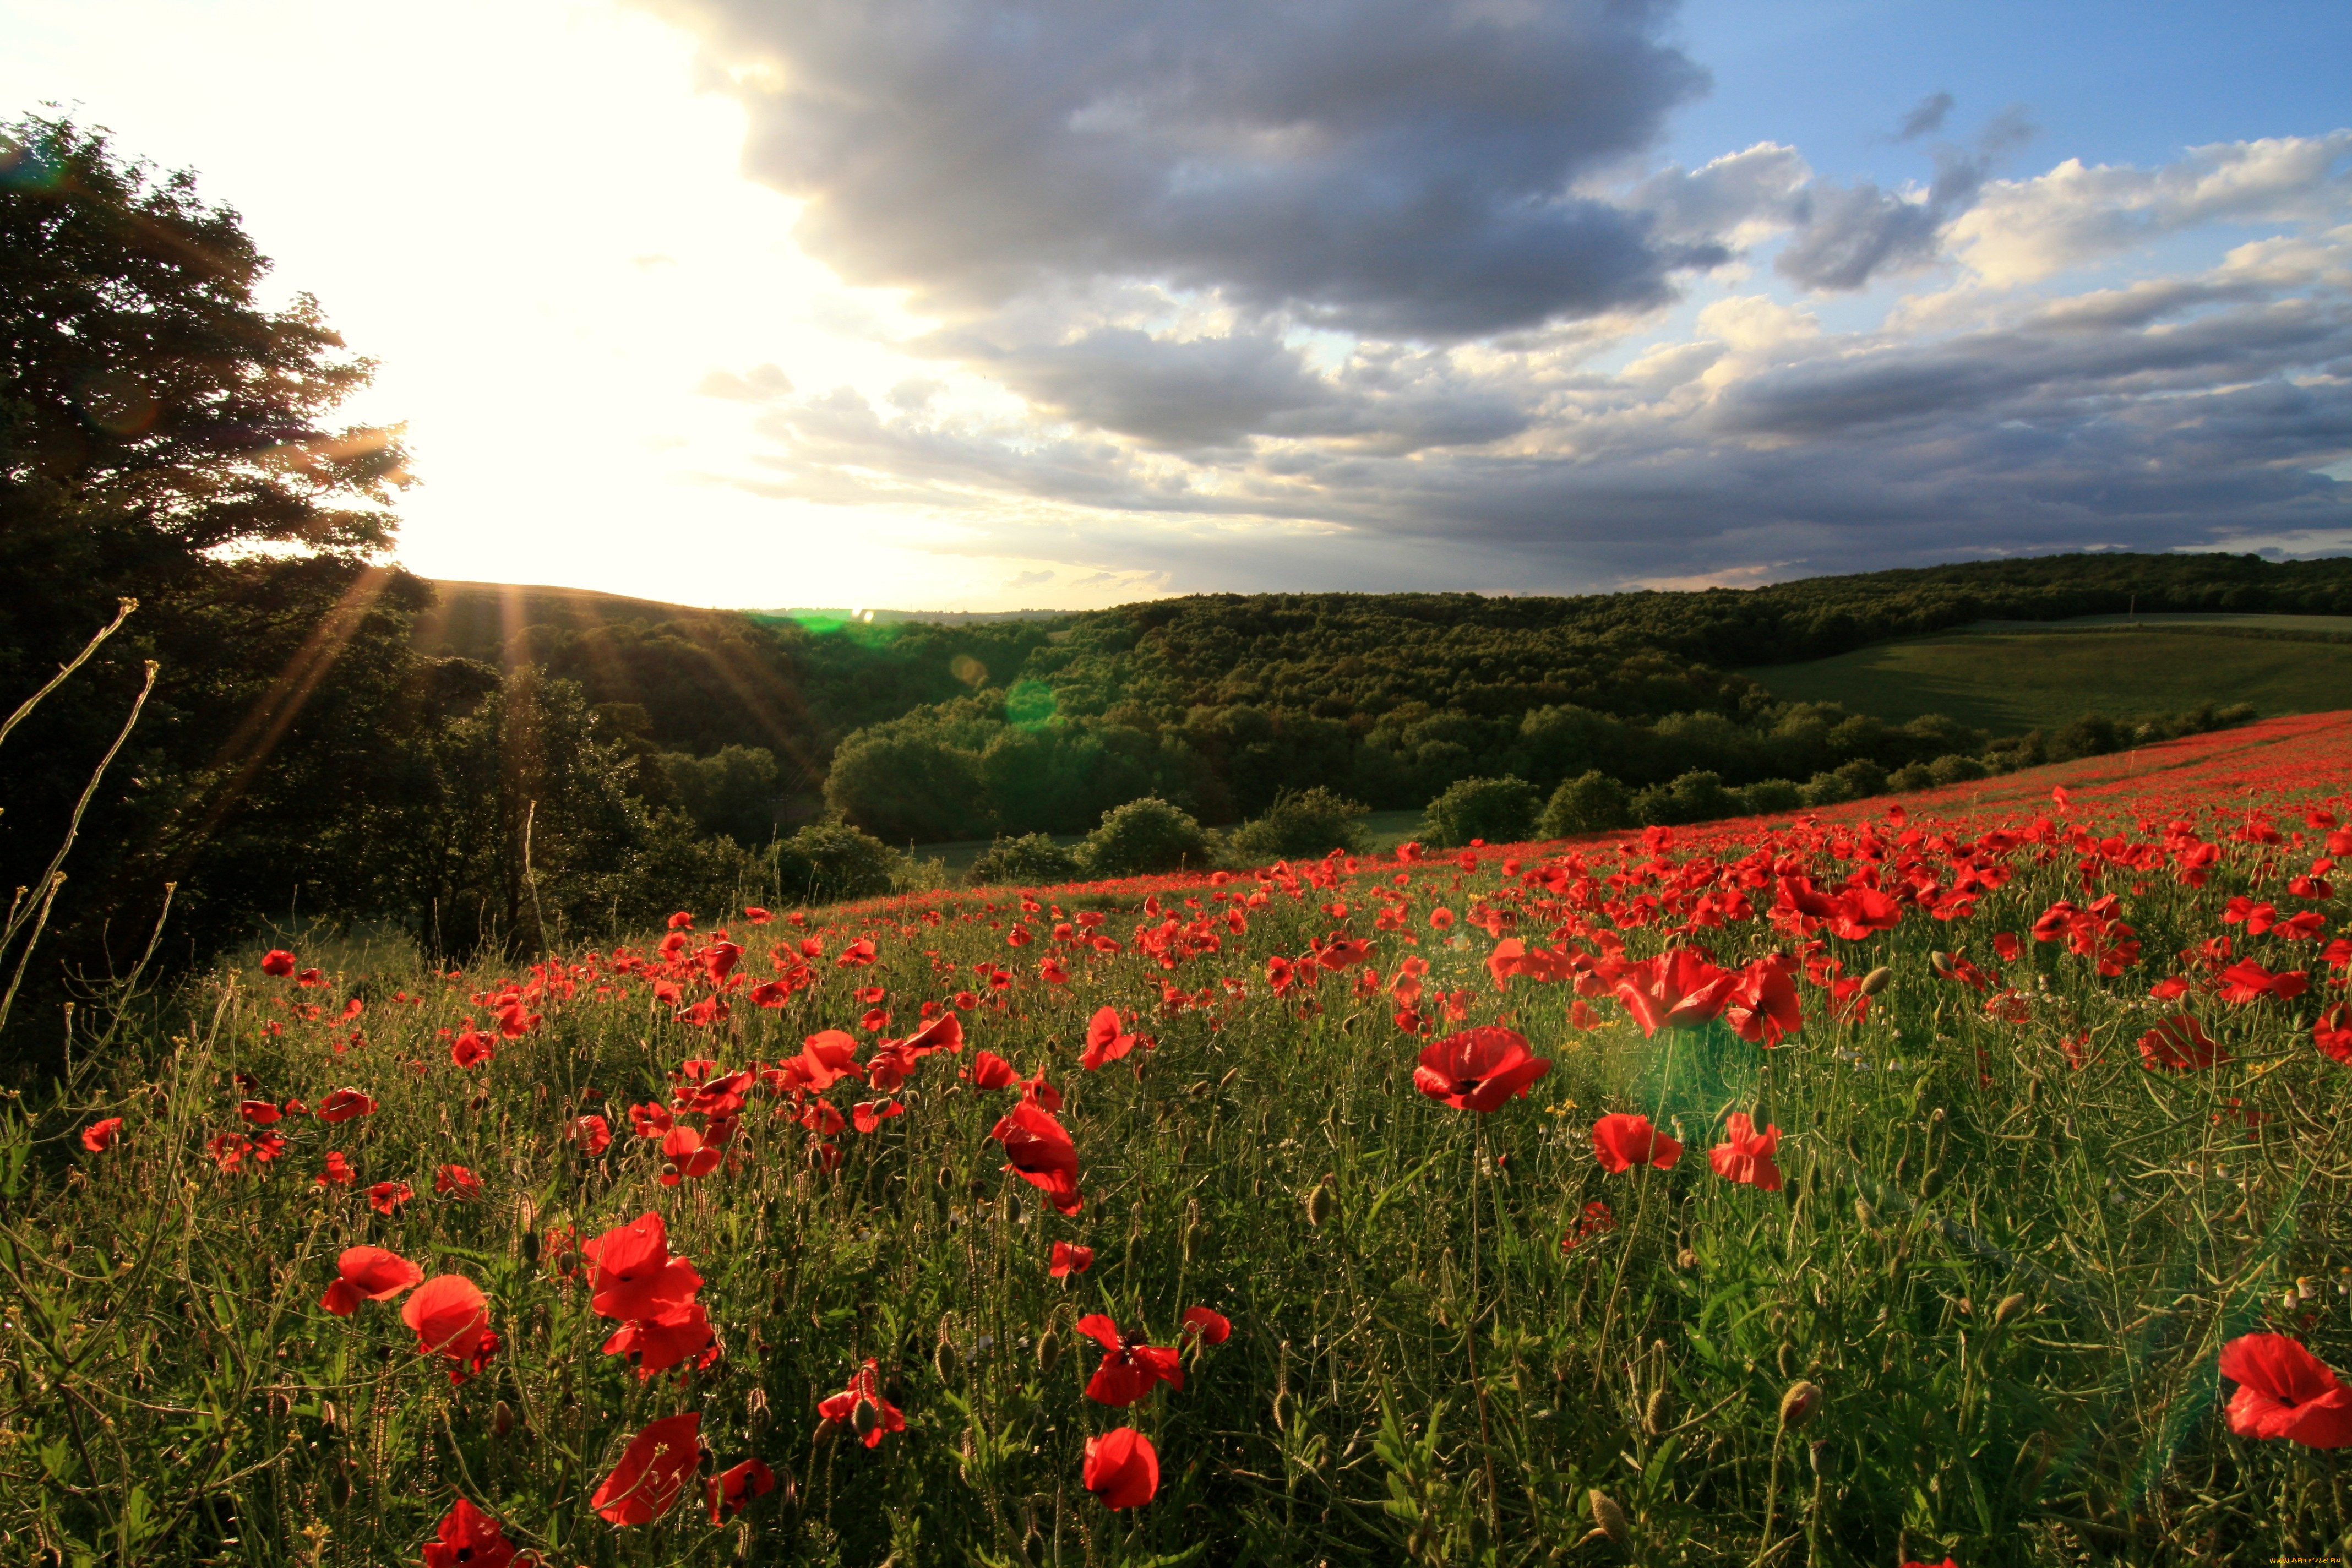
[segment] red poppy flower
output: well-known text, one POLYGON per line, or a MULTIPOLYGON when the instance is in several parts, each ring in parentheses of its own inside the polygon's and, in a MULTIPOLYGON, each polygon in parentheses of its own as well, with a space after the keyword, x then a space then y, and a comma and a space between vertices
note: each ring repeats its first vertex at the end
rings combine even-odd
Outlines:
POLYGON ((1571 1252, 1584 1242, 1596 1236, 1605 1234, 1618 1227, 1613 1212, 1606 1202, 1595 1199, 1588 1202, 1582 1206, 1576 1229, 1563 1236, 1559 1249, 1564 1255, 1571 1252))
POLYGON ((1778 1126, 1768 1126, 1760 1135, 1755 1131, 1751 1119, 1745 1113, 1734 1112, 1727 1118, 1727 1142, 1709 1151, 1710 1164, 1717 1173, 1736 1183, 1756 1185, 1764 1192, 1780 1191, 1784 1179, 1773 1158, 1780 1135, 1778 1126))
POLYGON ((1213 1310, 1198 1306, 1185 1309, 1181 1320, 1181 1331, 1194 1335, 1203 1343, 1213 1345, 1224 1343, 1230 1336, 1232 1325, 1229 1319, 1213 1310))
POLYGON ((1070 978, 1068 971, 1058 956, 1049 956, 1040 962, 1039 972, 1041 979, 1051 984, 1066 984, 1070 978))
POLYGON ((1045 1075, 1045 1069, 1042 1064, 1036 1073, 1027 1079, 1021 1080, 1020 1085, 1023 1100, 1038 1105, 1049 1112, 1058 1111, 1063 1103, 1063 1098, 1059 1090, 1046 1081, 1045 1075))
POLYGON ((877 955, 876 946, 870 939, 859 938, 850 943, 836 960, 836 967, 846 968, 864 967, 875 962, 877 955))
POLYGON ((2352 1394, 2331 1370, 2301 1344, 2283 1334, 2255 1332, 2225 1344, 2220 1357, 2220 1374, 2240 1384, 2226 1410, 2231 1431, 2242 1436, 2286 1439, 2317 1449, 2352 1446, 2352 1394))
POLYGON ((356 1173, 349 1163, 344 1154, 338 1151, 331 1151, 326 1157, 324 1169, 314 1177, 314 1184, 322 1187, 349 1185, 355 1180, 356 1173))
POLYGON ((635 1135, 640 1138, 658 1138, 667 1133, 676 1122, 668 1109, 654 1101, 630 1106, 630 1115, 635 1135))
POLYGON ((726 1469, 705 1484, 709 1520, 715 1527, 741 1511, 753 1499, 773 1490, 776 1483, 772 1470, 760 1460, 751 1458, 726 1469))
POLYGON ((690 912, 682 910, 674 913, 667 919, 667 925, 669 930, 674 931, 690 930, 694 924, 694 917, 690 912))
POLYGON ((780 1063, 786 1089, 822 1093, 845 1077, 863 1077, 863 1070, 854 1060, 858 1043, 844 1031, 828 1029, 806 1037, 803 1052, 780 1063))
POLYGON ((288 951, 273 949, 267 952, 261 961, 260 966, 264 973, 279 978, 289 976, 295 972, 297 962, 295 954, 288 951))
POLYGON ((494 1056, 492 1036, 473 1027, 470 1018, 451 1044, 450 1058, 454 1065, 461 1068, 468 1068, 488 1063, 494 1056))
POLYGON ((418 1337, 417 1352, 448 1357, 462 1363, 451 1371, 452 1382, 464 1382, 463 1363, 471 1359, 478 1369, 498 1341, 489 1331, 487 1299, 471 1280, 457 1275, 441 1275, 423 1282, 403 1306, 402 1320, 418 1337))
POLYGON ((763 925, 770 922, 773 917, 769 910, 756 906, 744 907, 743 912, 746 919, 750 923, 756 925, 763 925))
POLYGON ((2221 971, 2218 976, 2222 1001, 2235 1005, 2250 1004, 2266 996, 2289 1001, 2307 989, 2308 974, 2304 971, 2271 972, 2252 960, 2242 960, 2221 971))
POLYGON ((1744 976, 1720 968, 1692 949, 1678 949, 1623 968, 1615 984, 1615 993, 1648 1037, 1659 1027, 1696 1027, 1722 1015, 1744 976))
POLYGON ((900 1043, 900 1049, 917 1058, 935 1052, 960 1053, 964 1042, 964 1032, 961 1020, 951 1013, 943 1013, 932 1018, 916 1032, 900 1043))
POLYGON ((2230 1058, 2227 1049, 2208 1037, 2198 1020, 2187 1015, 2174 1015, 2143 1035, 2137 1044, 2145 1065, 2149 1068, 2179 1072, 2205 1069, 2230 1058))
POLYGON ((1722 1016, 1743 1039, 1769 1047, 1801 1029, 1803 1020, 1801 1006, 1788 961, 1777 957, 1756 960, 1738 972, 1722 1016))
POLYGON ((575 1118, 566 1124, 565 1138, 574 1142, 591 1158, 603 1154, 611 1144, 612 1133, 604 1117, 592 1113, 575 1118))
POLYGON ((437 1167, 434 1191, 442 1195, 454 1194, 463 1200, 480 1200, 485 1194, 480 1180, 467 1168, 460 1164, 448 1163, 437 1167))
POLYGON ((971 1079, 976 1089, 986 1090, 1012 1087, 1017 1080, 1017 1074, 1012 1064, 991 1051, 983 1049, 975 1055, 969 1071, 971 1079))
POLYGON ((269 1126, 281 1120, 282 1112, 275 1103, 261 1100, 246 1100, 240 1103, 239 1116, 249 1124, 258 1127, 269 1126))
POLYGON ((1003 1143, 1009 1160, 1006 1167, 1045 1193, 1050 1202, 1064 1214, 1076 1214, 1084 1205, 1076 1185, 1077 1161, 1074 1143, 1062 1125, 1042 1106, 1025 1098, 997 1122, 987 1136, 1003 1143))
POLYGON ((618 1527, 647 1523, 668 1512, 700 1464, 699 1412, 691 1412, 653 1422, 633 1438, 612 1472, 600 1484, 590 1501, 600 1516, 618 1527))
POLYGON ((1094 1255, 1092 1247, 1073 1245, 1066 1241, 1056 1240, 1053 1245, 1049 1265, 1049 1277, 1065 1278, 1073 1273, 1083 1273, 1091 1267, 1094 1255))
POLYGON ((1593 1126, 1592 1136, 1596 1157, 1606 1171, 1615 1174, 1644 1163, 1661 1169, 1671 1168, 1678 1159, 1684 1145, 1653 1127, 1646 1116, 1615 1112, 1600 1118, 1593 1126))
POLYGON ((338 1258, 338 1279, 330 1284, 320 1304, 327 1312, 348 1317, 362 1300, 387 1300, 418 1284, 425 1277, 420 1267, 382 1247, 361 1246, 345 1249, 338 1258))
POLYGON ((878 1447, 885 1435, 905 1430, 904 1414, 882 1396, 877 1360, 869 1358, 853 1373, 845 1391, 819 1402, 819 1416, 829 1423, 855 1424, 857 1407, 861 1404, 872 1406, 877 1415, 873 1426, 864 1434, 863 1444, 870 1449, 878 1447))
POLYGON ((830 1102, 820 1100, 811 1102, 797 1119, 802 1126, 823 1136, 837 1133, 846 1126, 845 1121, 830 1102))
POLYGON ((882 1121, 901 1115, 905 1108, 895 1100, 877 1102, 869 1101, 858 1102, 853 1108, 851 1122, 859 1133, 870 1133, 876 1131, 882 1121))
POLYGON ((509 1568, 519 1550, 504 1537, 499 1522, 460 1496, 439 1523, 435 1539, 423 1546, 423 1568, 509 1568))
POLYGON ((241 1169, 246 1156, 252 1152, 252 1143, 241 1135, 230 1133, 214 1135, 205 1144, 206 1153, 214 1159, 218 1169, 225 1173, 234 1173, 241 1169))
POLYGON ((343 1122, 358 1117, 372 1114, 377 1108, 377 1103, 372 1097, 356 1089, 345 1088, 333 1090, 321 1102, 318 1114, 319 1119, 331 1124, 343 1122))
POLYGON ((724 1161, 724 1153, 720 1148, 706 1143, 702 1133, 690 1127, 677 1126, 664 1137, 661 1147, 665 1159, 672 1168, 660 1176, 662 1184, 675 1186, 683 1179, 702 1177, 718 1169, 724 1161))
POLYGON ((1484 1114, 1491 1112, 1511 1099, 1527 1093, 1531 1083, 1548 1074, 1551 1061, 1532 1055, 1528 1041, 1516 1032, 1495 1026, 1482 1026, 1433 1041, 1423 1049, 1412 1079, 1417 1089, 1427 1097, 1484 1114))
POLYGON ((398 1208, 413 1199, 413 1189, 404 1182, 383 1181, 373 1184, 367 1191, 368 1203, 376 1212, 388 1215, 394 1215, 398 1208))
POLYGON ((717 1358, 718 1348, 706 1310, 699 1301, 690 1300, 671 1306, 654 1318, 629 1321, 603 1344, 603 1353, 627 1356, 635 1367, 642 1381, 695 1357, 697 1366, 707 1365, 717 1358))
POLYGON ((110 1149, 118 1141, 124 1120, 120 1116, 102 1119, 84 1130, 81 1135, 81 1144, 88 1152, 102 1152, 110 1149))
POLYGON ((1159 1464, 1155 1449, 1147 1437, 1131 1427, 1120 1427, 1087 1441, 1082 1475, 1083 1485, 1114 1510, 1143 1506, 1154 1499, 1159 1482, 1159 1464))
POLYGON ((2315 1021, 2313 1031, 2315 1044, 2321 1051, 2345 1066, 2352 1066, 2352 1005, 2337 1004, 2323 1012, 2315 1021))
POLYGON ((1103 1345, 1106 1355, 1084 1391, 1088 1398, 1115 1407, 1127 1408, 1150 1394, 1157 1384, 1163 1381, 1181 1392, 1183 1384, 1180 1352, 1172 1347, 1156 1347, 1141 1342, 1139 1337, 1122 1337, 1114 1320, 1104 1314, 1091 1314, 1078 1320, 1075 1329, 1103 1345))
POLYGON ((623 1320, 653 1318, 691 1299, 704 1281, 687 1259, 669 1255, 663 1221, 657 1213, 649 1212, 583 1245, 581 1253, 593 1266, 592 1310, 601 1316, 623 1320))
POLYGON ((1137 1045, 1136 1036, 1121 1032, 1119 1016, 1115 1007, 1105 1005, 1098 1008, 1090 1019, 1086 1044, 1080 1059, 1082 1068, 1091 1071, 1125 1056, 1137 1045))

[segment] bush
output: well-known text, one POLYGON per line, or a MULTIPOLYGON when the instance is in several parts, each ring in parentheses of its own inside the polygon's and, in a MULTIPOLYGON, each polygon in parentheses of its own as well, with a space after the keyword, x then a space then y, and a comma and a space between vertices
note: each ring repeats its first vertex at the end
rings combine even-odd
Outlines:
POLYGON ((1017 837, 999 837, 972 863, 967 877, 973 885, 1005 883, 1045 884, 1076 879, 1081 873, 1081 857, 1076 849, 1057 844, 1045 833, 1034 833, 1017 837))
POLYGON ((808 825, 775 847, 775 866, 782 900, 792 903, 814 904, 875 897, 890 891, 903 857, 881 840, 838 819, 808 825))
POLYGON ((679 752, 658 753, 657 763, 666 776, 672 797, 705 834, 723 834, 748 846, 764 846, 776 833, 783 800, 781 771, 774 754, 765 748, 730 744, 708 758, 679 752))
POLYGON ((1634 820, 1624 787, 1616 779, 1596 769, 1564 781, 1553 793, 1541 816, 1537 831, 1545 838, 1563 837, 1580 834, 1619 830, 1633 826, 1634 820))
POLYGON ((1369 808, 1318 784, 1305 791, 1282 791, 1264 815, 1234 829, 1226 838, 1227 848, 1234 857, 1250 861, 1266 861, 1278 858, 1322 856, 1335 848, 1360 855, 1370 845, 1362 822, 1369 808))
POLYGON ((1800 791, 1801 805, 1808 808, 1816 808, 1841 804, 1855 798, 1852 786, 1840 773, 1823 772, 1816 773, 1800 791))
POLYGON ((1103 813, 1100 826, 1087 838, 1081 856, 1087 875, 1099 878, 1149 875, 1201 867, 1207 862, 1209 847, 1205 834, 1192 815, 1156 796, 1146 796, 1103 813))
POLYGON ((1835 775, 1846 782, 1849 791, 1848 799, 1859 799, 1885 793, 1887 784, 1888 772, 1878 763, 1864 758, 1858 758, 1843 764, 1834 770, 1835 775))
POLYGON ((1912 763, 1888 775, 1887 785, 1892 790, 1903 793, 1931 788, 1936 782, 1931 767, 1925 763, 1912 763))
POLYGON ((1475 838, 1493 843, 1513 843, 1533 836, 1540 799, 1535 786, 1513 774, 1498 778, 1472 777, 1458 781, 1427 805, 1421 830, 1423 837, 1434 847, 1458 847, 1475 838))
POLYGON ((1989 771, 1983 763, 1972 756, 1958 753, 1951 753, 1937 758, 1927 766, 1932 782, 1938 785, 1948 785, 1979 780, 1987 776, 1989 771))
POLYGON ((1793 781, 1786 779, 1770 779, 1749 784, 1737 792, 1745 812, 1750 815, 1762 815, 1792 812, 1803 804, 1801 788, 1793 781))

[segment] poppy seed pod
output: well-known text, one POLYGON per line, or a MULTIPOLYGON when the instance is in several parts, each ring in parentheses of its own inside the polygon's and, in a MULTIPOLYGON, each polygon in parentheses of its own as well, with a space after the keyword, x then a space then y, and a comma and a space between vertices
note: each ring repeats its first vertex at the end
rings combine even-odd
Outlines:
POLYGON ((1824 1394, 1819 1385, 1808 1381, 1800 1381, 1790 1385, 1781 1399, 1779 1411, 1779 1425, 1784 1429, 1801 1428, 1809 1423, 1818 1412, 1824 1394))
POLYGON ((1868 972, 1863 978, 1860 988, 1862 994, 1870 996, 1875 996, 1883 993, 1894 980, 1894 972, 1889 966, 1881 965, 1868 972))
POLYGON ((2022 1293, 2012 1293, 2004 1297, 1997 1303, 1994 1312, 1994 1321, 1997 1326, 2005 1324, 2023 1312, 2028 1307, 2028 1298, 2022 1293))
POLYGON ((1605 1493, 1596 1488, 1589 1489, 1588 1503, 1596 1528, 1612 1542, 1622 1544, 1630 1538, 1630 1523, 1621 1506, 1605 1493))

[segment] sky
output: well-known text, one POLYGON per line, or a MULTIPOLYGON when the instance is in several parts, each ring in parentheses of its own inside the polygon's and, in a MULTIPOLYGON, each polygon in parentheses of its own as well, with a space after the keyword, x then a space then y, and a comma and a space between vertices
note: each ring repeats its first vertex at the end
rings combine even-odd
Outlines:
POLYGON ((427 576, 583 586, 700 605, 1085 608, 1173 593, 1289 590, 1572 592, 1761 583, 1811 574, 2091 548, 2352 553, 2352 5, 2320 4, 1648 0, 417 0, 396 10, 278 0, 0 0, 0 116, 55 106, 243 215, 283 300, 308 291, 377 375, 346 416, 405 424, 417 482, 400 496, 400 561, 427 576))

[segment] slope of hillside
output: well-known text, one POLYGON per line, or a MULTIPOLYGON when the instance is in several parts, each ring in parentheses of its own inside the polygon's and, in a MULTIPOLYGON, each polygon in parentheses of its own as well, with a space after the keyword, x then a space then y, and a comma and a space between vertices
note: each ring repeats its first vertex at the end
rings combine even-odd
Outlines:
POLYGON ((2265 713, 2309 712, 2337 707, 2352 690, 2352 638, 2333 640, 2352 624, 2338 617, 2244 616, 2212 625, 2177 621, 2144 626, 2062 626, 2029 630, 2009 622, 1999 626, 1885 643, 1820 660, 1742 670, 1782 700, 1840 703, 1897 724, 1934 712, 1999 734, 2059 727, 2092 710, 2127 721, 2210 703, 2250 703, 2265 713))

